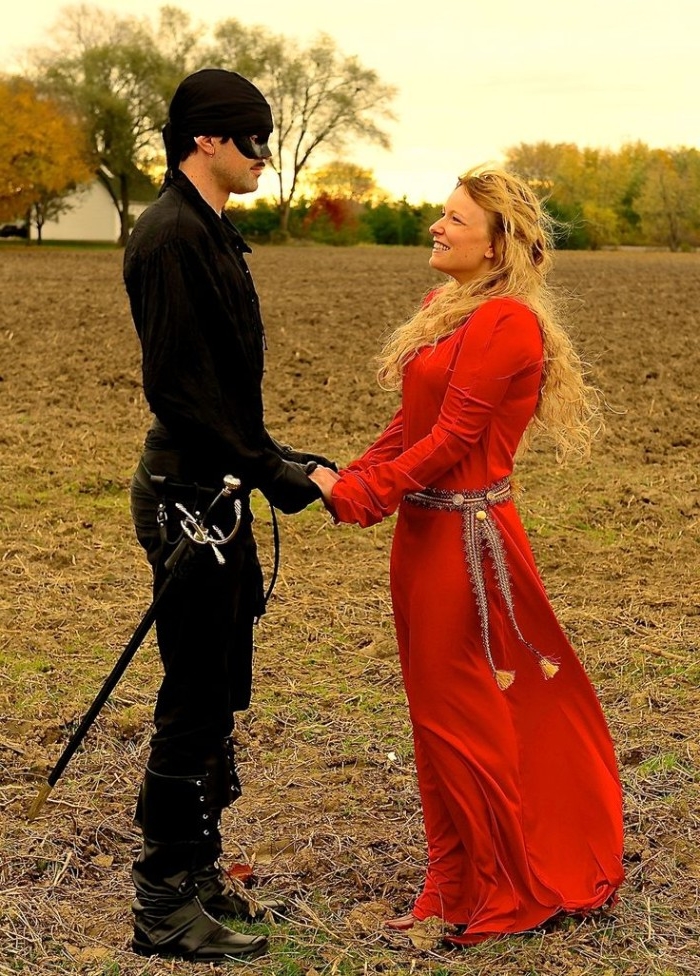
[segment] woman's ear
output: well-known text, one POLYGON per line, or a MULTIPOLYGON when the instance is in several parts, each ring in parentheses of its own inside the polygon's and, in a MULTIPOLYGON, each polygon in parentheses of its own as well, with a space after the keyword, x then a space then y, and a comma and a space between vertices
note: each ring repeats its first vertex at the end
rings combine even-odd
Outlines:
POLYGON ((494 244, 490 243, 484 256, 488 259, 492 259, 494 256, 494 250, 493 245, 494 244))

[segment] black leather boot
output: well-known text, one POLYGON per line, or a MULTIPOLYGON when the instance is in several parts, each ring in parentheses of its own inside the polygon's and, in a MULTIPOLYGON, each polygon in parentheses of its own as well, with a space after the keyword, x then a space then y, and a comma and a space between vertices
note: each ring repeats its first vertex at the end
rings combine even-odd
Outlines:
POLYGON ((175 956, 194 961, 212 962, 255 958, 267 950, 267 938, 261 935, 251 936, 231 932, 206 911, 198 897, 194 873, 200 849, 211 844, 211 809, 207 801, 207 774, 197 777, 180 777, 164 776, 147 769, 141 792, 138 813, 144 837, 141 854, 134 863, 132 874, 136 890, 134 904, 134 935, 131 947, 140 955, 175 956))
POLYGON ((276 898, 258 899, 249 894, 243 886, 230 879, 220 865, 222 842, 219 828, 223 808, 228 807, 241 795, 241 788, 235 765, 234 743, 230 736, 222 742, 222 749, 207 762, 208 783, 207 798, 210 805, 208 811, 208 842, 198 846, 193 874, 198 897, 208 913, 217 918, 229 918, 246 921, 273 921, 275 917, 285 916, 287 909, 286 901, 276 898))
POLYGON ((257 899, 242 886, 230 880, 218 863, 214 862, 198 869, 195 874, 198 897, 208 913, 217 919, 230 918, 249 922, 258 921, 271 922, 288 915, 288 905, 283 899, 269 897, 257 899))

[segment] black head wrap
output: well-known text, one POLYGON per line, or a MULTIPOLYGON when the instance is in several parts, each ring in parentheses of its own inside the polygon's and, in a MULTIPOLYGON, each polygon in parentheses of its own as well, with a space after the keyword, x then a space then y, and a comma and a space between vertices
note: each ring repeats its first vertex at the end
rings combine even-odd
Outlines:
POLYGON ((166 151, 167 167, 173 173, 179 165, 182 149, 189 138, 199 135, 215 135, 220 136, 236 134, 245 135, 260 134, 269 135, 273 128, 271 109, 261 92, 248 80, 236 72, 215 68, 208 68, 197 71, 185 78, 176 89, 169 107, 169 120, 162 133, 166 151))

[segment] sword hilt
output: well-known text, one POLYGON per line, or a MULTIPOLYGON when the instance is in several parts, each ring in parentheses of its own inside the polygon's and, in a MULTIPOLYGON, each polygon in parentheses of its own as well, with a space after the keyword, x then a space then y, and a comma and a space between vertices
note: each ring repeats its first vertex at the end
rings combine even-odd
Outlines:
POLYGON ((208 517, 220 499, 229 497, 241 488, 242 482, 235 476, 229 474, 224 476, 222 489, 211 503, 204 515, 193 514, 181 503, 176 503, 176 507, 184 516, 180 524, 185 537, 197 545, 210 545, 219 565, 224 565, 225 559, 219 548, 233 540, 239 529, 242 511, 242 506, 239 498, 234 498, 234 506, 235 522, 230 532, 226 536, 215 524, 207 525, 208 517))
POLYGON ((234 476, 229 474, 226 474, 223 479, 224 486, 222 492, 226 497, 241 488, 242 484, 241 480, 234 476))

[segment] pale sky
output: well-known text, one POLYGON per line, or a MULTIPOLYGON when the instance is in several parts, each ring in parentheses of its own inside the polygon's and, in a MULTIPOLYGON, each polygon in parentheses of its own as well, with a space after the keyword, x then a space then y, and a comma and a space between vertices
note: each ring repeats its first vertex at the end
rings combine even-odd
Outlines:
MULTIPOLYGON (((616 149, 624 142, 640 140, 653 147, 700 146, 700 5, 697 0, 445 0, 393 3, 369 0, 271 0, 243 4, 225 0, 172 0, 171 4, 191 14, 194 21, 210 25, 229 17, 307 42, 322 30, 332 36, 343 53, 353 55, 400 91, 393 106, 398 120, 388 125, 393 147, 389 152, 361 143, 348 148, 346 158, 373 170, 377 184, 397 197, 405 195, 412 201, 440 201, 448 195, 458 174, 476 163, 501 160, 504 149, 521 142, 550 141, 616 149)), ((7 0, 0 23, 0 53, 4 70, 13 70, 24 48, 50 41, 49 31, 65 4, 62 0, 7 0)), ((154 17, 162 4, 151 0, 97 0, 92 4, 122 14, 154 17)), ((259 194, 272 194, 272 173, 262 179, 259 194)))

